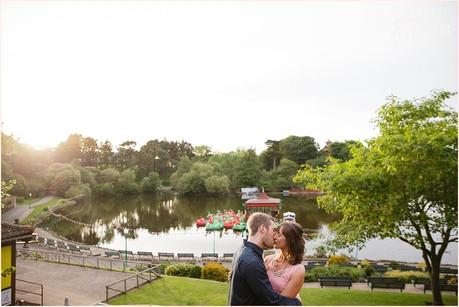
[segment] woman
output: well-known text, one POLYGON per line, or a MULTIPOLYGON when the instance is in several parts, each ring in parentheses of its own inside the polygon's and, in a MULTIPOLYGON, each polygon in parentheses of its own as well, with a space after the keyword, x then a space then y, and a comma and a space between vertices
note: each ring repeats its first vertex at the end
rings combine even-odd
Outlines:
POLYGON ((304 243, 302 226, 296 223, 284 222, 277 228, 277 232, 274 239, 275 247, 280 250, 280 252, 266 257, 265 261, 268 277, 274 290, 284 296, 300 299, 299 293, 304 283, 305 269, 302 263, 305 243, 304 243))

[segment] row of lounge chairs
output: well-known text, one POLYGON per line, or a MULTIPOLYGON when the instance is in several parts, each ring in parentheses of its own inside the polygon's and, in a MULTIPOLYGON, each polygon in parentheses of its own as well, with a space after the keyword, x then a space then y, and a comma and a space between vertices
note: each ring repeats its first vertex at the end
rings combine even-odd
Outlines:
POLYGON ((62 241, 45 238, 38 236, 37 236, 36 240, 37 238, 38 243, 44 244, 48 247, 67 252, 84 254, 85 253, 89 255, 93 255, 93 252, 91 248, 87 246, 83 245, 77 245, 75 244, 62 241))
POLYGON ((232 261, 233 253, 223 253, 221 258, 218 253, 201 253, 200 255, 196 255, 192 253, 177 253, 177 254, 166 252, 158 252, 156 256, 151 252, 139 251, 135 253, 131 251, 120 250, 118 251, 106 251, 105 254, 106 257, 116 257, 122 259, 126 257, 129 259, 139 260, 162 261, 181 261, 185 262, 190 261, 190 262, 201 261, 205 262, 210 261, 232 261))

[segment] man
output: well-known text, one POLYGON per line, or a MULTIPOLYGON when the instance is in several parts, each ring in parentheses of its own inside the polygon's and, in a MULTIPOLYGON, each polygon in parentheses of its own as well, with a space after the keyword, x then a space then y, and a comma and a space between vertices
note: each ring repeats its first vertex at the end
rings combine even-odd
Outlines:
POLYGON ((235 254, 232 265, 232 270, 230 288, 228 301, 229 305, 302 305, 298 299, 293 299, 280 295, 273 290, 268 278, 262 255, 263 255, 263 250, 273 248, 274 244, 275 227, 273 218, 267 214, 261 213, 253 213, 247 221, 247 225, 249 232, 249 237, 240 250, 235 254))

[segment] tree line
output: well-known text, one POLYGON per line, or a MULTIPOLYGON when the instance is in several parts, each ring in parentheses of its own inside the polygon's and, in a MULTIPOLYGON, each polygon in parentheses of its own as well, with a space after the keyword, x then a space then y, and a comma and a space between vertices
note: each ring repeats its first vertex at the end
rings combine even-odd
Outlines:
POLYGON ((309 136, 289 136, 280 140, 266 140, 267 149, 258 156, 254 149, 239 149, 225 153, 212 152, 211 147, 205 145, 195 146, 186 141, 150 140, 138 149, 135 141, 127 140, 115 147, 109 140, 102 141, 79 134, 72 134, 55 148, 37 150, 26 144, 21 143, 12 135, 2 134, 2 182, 16 181, 10 193, 16 196, 39 195, 51 190, 62 197, 72 197, 79 194, 91 195, 96 194, 106 195, 119 193, 130 194, 155 192, 159 186, 169 186, 184 194, 222 194, 238 191, 241 187, 252 186, 264 187, 268 191, 278 191, 289 188, 295 185, 292 180, 301 165, 307 164, 313 167, 327 165, 327 156, 346 161, 351 158, 350 147, 355 141, 337 142, 329 142, 322 148, 309 136))

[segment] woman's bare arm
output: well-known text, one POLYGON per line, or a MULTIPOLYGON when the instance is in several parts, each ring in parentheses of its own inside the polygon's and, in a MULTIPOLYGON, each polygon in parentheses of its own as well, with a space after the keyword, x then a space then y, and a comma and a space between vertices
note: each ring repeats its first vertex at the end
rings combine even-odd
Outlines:
POLYGON ((296 298, 304 283, 305 270, 304 266, 302 266, 296 270, 292 275, 287 285, 281 293, 281 295, 291 298, 296 298))

